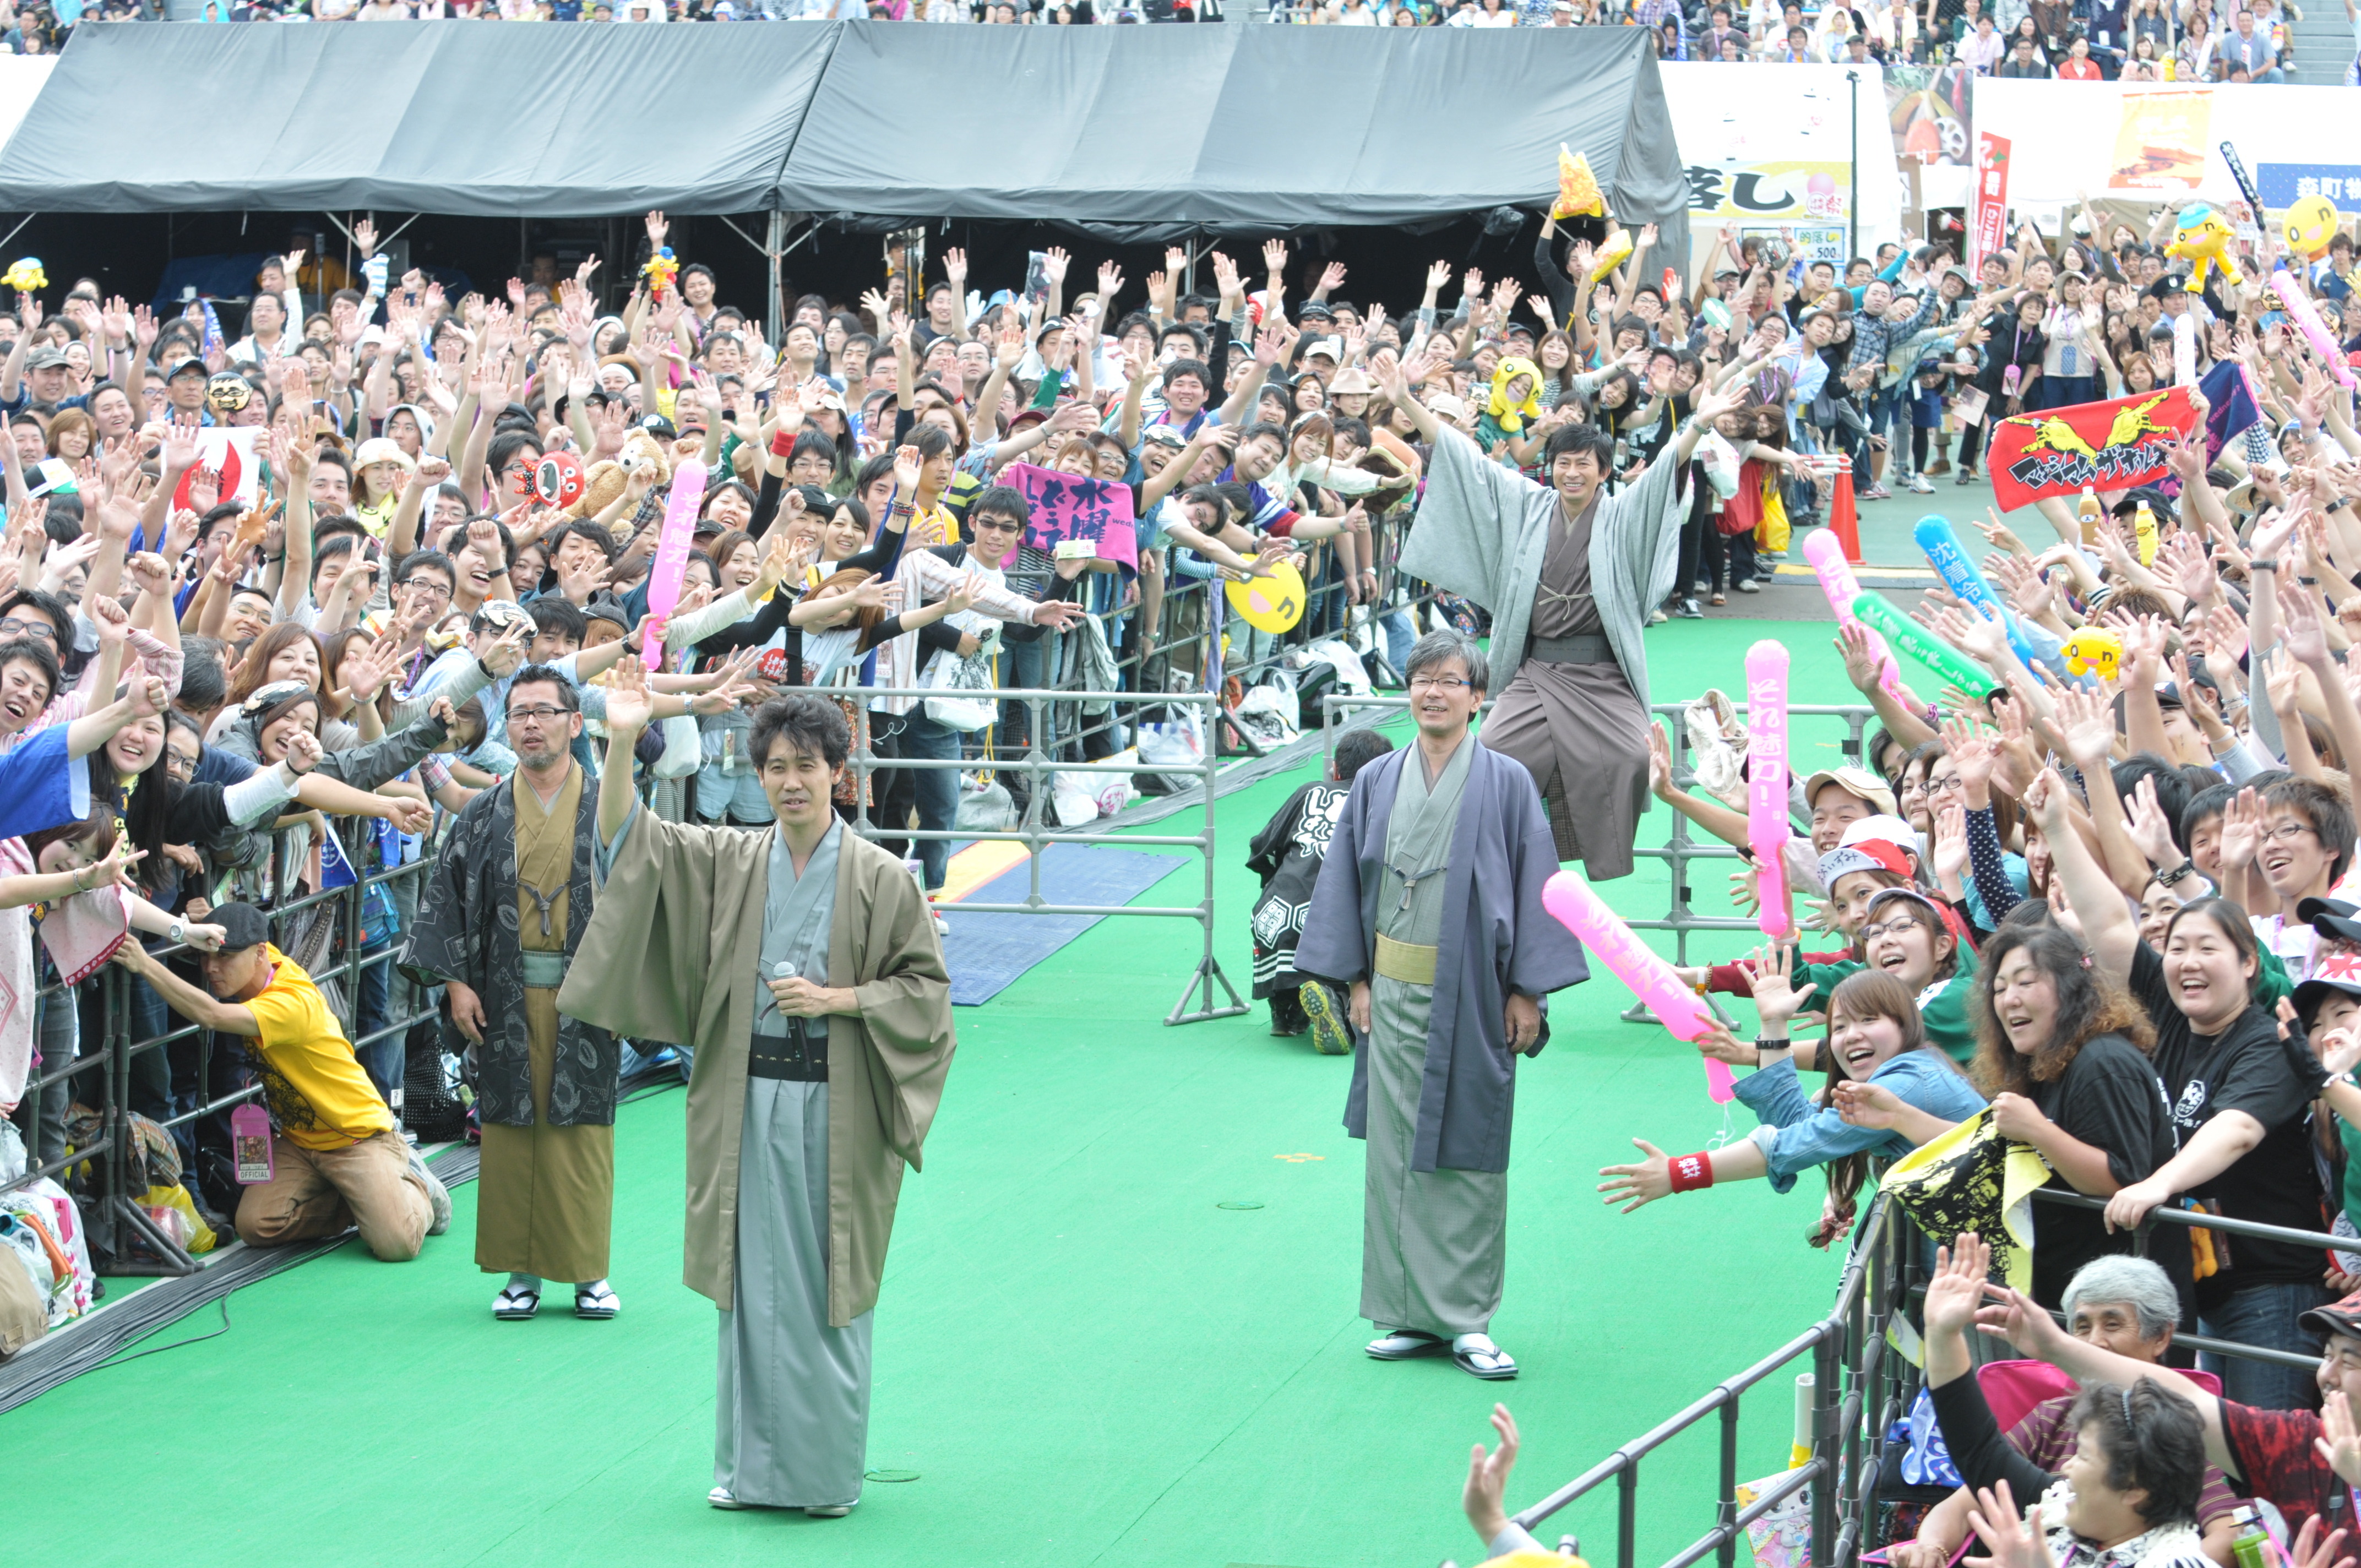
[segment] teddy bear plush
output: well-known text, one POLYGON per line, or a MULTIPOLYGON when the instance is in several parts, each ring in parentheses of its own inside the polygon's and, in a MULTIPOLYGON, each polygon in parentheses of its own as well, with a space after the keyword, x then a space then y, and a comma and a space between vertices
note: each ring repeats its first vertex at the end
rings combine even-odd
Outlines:
POLYGON ((618 456, 593 464, 588 470, 583 493, 566 513, 576 519, 594 518, 624 493, 630 478, 643 468, 652 470, 656 486, 667 481, 673 470, 671 460, 662 443, 649 432, 635 428, 627 433, 618 456))

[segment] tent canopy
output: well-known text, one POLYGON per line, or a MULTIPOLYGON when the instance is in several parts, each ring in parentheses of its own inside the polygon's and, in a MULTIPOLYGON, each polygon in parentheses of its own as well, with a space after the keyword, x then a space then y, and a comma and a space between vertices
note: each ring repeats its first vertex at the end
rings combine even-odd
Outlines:
POLYGON ((363 210, 535 217, 606 215, 658 207, 685 214, 782 210, 830 218, 1041 221, 1151 240, 1195 231, 1433 223, 1503 203, 1532 206, 1553 192, 1558 144, 1585 152, 1620 219, 1681 224, 1687 193, 1656 65, 1640 29, 1416 30, 1266 27, 947 28, 864 24, 465 27, 433 22, 344 27, 82 26, 0 158, 0 208, 51 212, 363 210), (664 102, 696 105, 696 139, 661 112, 664 102), (237 135, 191 134, 191 126, 236 126, 237 135))
POLYGON ((1639 29, 1480 30, 1311 28, 1233 25, 1192 27, 956 28, 853 27, 838 47, 780 183, 778 206, 816 214, 1052 221, 1152 237, 1191 230, 1422 224, 1501 204, 1530 205, 1554 192, 1556 148, 1562 141, 1587 155, 1618 214, 1636 223, 1683 213, 1687 195, 1653 59, 1639 29), (893 82, 996 83, 988 99, 955 86, 935 101, 974 107, 959 115, 906 112, 914 96, 893 82))
POLYGON ((837 34, 829 27, 715 26, 496 27, 392 22, 359 27, 86 25, 79 27, 0 159, 0 208, 49 212, 373 210, 511 217, 600 215, 659 208, 709 214, 765 209, 837 34), (695 137, 662 110, 666 101, 695 108, 695 137))

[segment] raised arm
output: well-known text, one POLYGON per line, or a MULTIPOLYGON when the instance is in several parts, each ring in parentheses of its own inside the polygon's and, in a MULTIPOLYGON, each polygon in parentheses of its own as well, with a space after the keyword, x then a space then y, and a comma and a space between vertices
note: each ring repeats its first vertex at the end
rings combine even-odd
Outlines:
POLYGON ((2053 860, 2053 875, 2062 880, 2068 904, 2081 926, 2083 938, 2098 964, 2119 981, 2128 981, 2134 953, 2139 942, 2137 927, 2122 893, 2092 855, 2072 824, 2066 784, 2054 770, 2044 769, 2026 790, 2022 803, 2044 836, 2053 860))

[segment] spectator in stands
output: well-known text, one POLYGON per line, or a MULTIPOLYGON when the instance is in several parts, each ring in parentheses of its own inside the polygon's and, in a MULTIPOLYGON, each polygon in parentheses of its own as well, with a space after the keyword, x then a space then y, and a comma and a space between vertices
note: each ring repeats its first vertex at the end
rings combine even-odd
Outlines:
POLYGON ((1789 1023, 1806 1001, 1789 985, 1786 961, 1770 958, 1745 966, 1762 1024, 1754 1041, 1742 1043, 1719 1025, 1697 1042, 1702 1055, 1754 1071, 1738 1081, 1738 1096, 1762 1121, 1751 1135, 1715 1150, 1672 1157, 1644 1139, 1632 1139, 1645 1157, 1636 1163, 1601 1168, 1599 1191, 1626 1213, 1668 1194, 1701 1190, 1724 1181, 1766 1178, 1781 1194, 1792 1190, 1800 1173, 1815 1167, 1827 1167, 1829 1196, 1810 1238, 1815 1245, 1829 1245, 1849 1229, 1870 1155, 1898 1158, 1914 1146, 1899 1134, 1848 1123, 1834 1106, 1835 1086, 1846 1080, 1875 1082, 1906 1104, 1950 1123, 1966 1119, 1984 1104, 1965 1076, 1929 1044, 1909 990, 1887 973, 1867 970, 1846 978, 1828 999, 1829 1031, 1827 1048, 1837 1070, 1816 1102, 1802 1086, 1790 1049, 1789 1023))
MULTIPOLYGON (((2194 1386, 2167 1370, 2103 1350, 2079 1358, 2106 1369, 2081 1374, 2082 1387, 2065 1419, 2077 1433, 2077 1445, 2057 1473, 2005 1443, 1973 1368, 1967 1339, 1987 1288, 1990 1251, 1971 1231, 1943 1250, 1926 1298, 1927 1380, 1950 1456, 1977 1501, 1969 1520, 1993 1548, 1994 1562, 2016 1568, 2101 1552, 2155 1568, 2208 1568, 2197 1521, 2210 1444, 2184 1393, 2194 1386)), ((2051 1332, 2077 1347, 2091 1348, 2053 1327, 2051 1332)), ((2299 1555, 2309 1560, 2308 1542, 2299 1542, 2299 1555)))
POLYGON ((2245 70, 2252 82, 2279 83, 2285 77, 2279 66, 2279 50, 2267 29, 2258 28, 2254 12, 2241 5, 2234 17, 2234 31, 2222 40, 2221 56, 2230 68, 2245 70))
POLYGON ((2004 39, 1996 30, 1992 17, 1988 15, 1976 16, 1973 22, 1973 31, 1956 44, 1954 52, 1957 61, 1981 75, 1996 74, 2004 60, 2007 47, 2004 39))
MULTIPOLYGON (((2003 1136, 2036 1148, 2050 1170, 2049 1187, 2103 1200, 2157 1172, 2176 1152, 2169 1108, 2146 1052, 2155 1037, 2146 1015, 2131 998, 2086 964, 2080 941, 2056 925, 2005 921, 1981 953, 1971 1010, 1977 1041, 1971 1076, 1993 1102, 1993 1124, 2003 1136)), ((2077 1207, 2045 1205, 2035 1234, 2032 1291, 2046 1306, 2064 1300, 2070 1281, 2093 1259, 2134 1249, 2131 1233, 2109 1229, 2100 1213, 2077 1207)), ((1836 1090, 1839 1111, 1853 1124, 1896 1131, 1916 1146, 1949 1131, 1950 1124, 1903 1105, 1892 1091, 1873 1084, 1846 1083, 1836 1090)), ((2146 1254, 2169 1266, 2175 1287, 2186 1294, 2191 1279, 2185 1237, 2174 1229, 2147 1237, 2146 1254)))
MULTIPOLYGON (((1998 1295, 2001 1304, 1977 1313, 1982 1327, 2003 1335, 2020 1354, 2052 1363, 2084 1386, 2149 1380, 2195 1409, 2205 1459, 2251 1495, 2270 1500, 2290 1529, 2309 1529, 2316 1518, 2333 1520, 2350 1517, 2352 1485, 2361 1485, 2361 1442, 2355 1441, 2350 1402, 2361 1395, 2361 1293, 2305 1313, 2302 1332, 2324 1343, 2312 1383, 2326 1410, 2257 1409, 2200 1385, 2165 1366, 2147 1364, 2068 1332, 2022 1293, 1987 1287, 1979 1267, 1972 1288, 1978 1295, 1998 1295)), ((1946 1299, 1971 1294, 1963 1283, 1945 1289, 1946 1299)), ((1962 1279, 1971 1255, 1955 1266, 1962 1279)))
MULTIPOLYGON (((2260 963, 2254 924, 2239 906, 2221 897, 2202 897, 2170 916, 2162 954, 2143 940, 2124 898, 2070 825, 2065 784, 2047 771, 2027 788, 2024 803, 2049 847, 2067 906, 2079 920, 2095 968, 2133 992, 2158 1034, 2152 1059, 2172 1108, 2180 1152, 2147 1178, 2120 1188, 2109 1201, 2106 1219, 2116 1227, 2135 1226, 2158 1206, 2185 1193, 2226 1217, 2303 1229, 2318 1224, 2322 1194, 2304 1116, 2325 1075, 2312 1052, 2288 1047, 2271 1014, 2254 1001, 2260 963)), ((2318 1354, 2318 1341, 2300 1326, 2310 1309, 2327 1299, 2317 1252, 2242 1235, 2210 1269, 2201 1240, 2196 1292, 2201 1329, 2218 1337, 2305 1354, 2318 1354)), ((2242 1359, 2211 1363, 2231 1398, 2277 1409, 2299 1409, 2307 1398, 2301 1373, 2242 1359)))
MULTIPOLYGON (((2148 1366, 2161 1365, 2174 1335, 2181 1307, 2173 1281, 2152 1260, 2130 1256, 2112 1256, 2093 1260, 2076 1273, 2065 1289, 2061 1304, 2072 1336, 2148 1366)), ((2043 1400, 2017 1420, 2005 1435, 2010 1447, 2043 1471, 2062 1472, 2073 1454, 2080 1432, 2071 1417, 2079 1403, 2078 1394, 2066 1393, 2043 1400)), ((1890 1548, 1892 1568, 1945 1568, 1969 1533, 1968 1518, 1975 1504, 1973 1490, 1963 1486, 1921 1519, 1915 1540, 1890 1548)), ((2204 1553, 2217 1564, 2233 1559, 2232 1544, 2242 1530, 2236 1516, 2240 1501, 2221 1469, 2208 1462, 2195 1511, 2204 1553)), ((2200 1373, 2192 1381, 2210 1384, 2212 1378, 2200 1373)))

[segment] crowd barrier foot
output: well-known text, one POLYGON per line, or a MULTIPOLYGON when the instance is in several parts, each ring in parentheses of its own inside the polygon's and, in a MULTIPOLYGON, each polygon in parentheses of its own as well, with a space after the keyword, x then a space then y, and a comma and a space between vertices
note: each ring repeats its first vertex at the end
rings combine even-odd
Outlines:
POLYGON ((1165 1021, 1168 1026, 1246 1014, 1251 1011, 1249 1003, 1241 998, 1224 974, 1217 958, 1208 954, 1201 959, 1179 1000, 1165 1021), (1227 1005, 1217 1004, 1213 988, 1216 982, 1228 999, 1227 1005), (1203 1005, 1192 1011, 1191 1007, 1202 985, 1203 992, 1203 1005))

